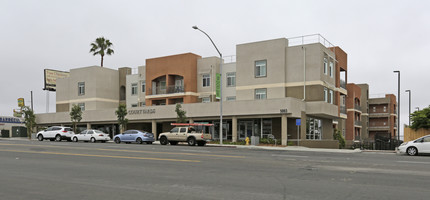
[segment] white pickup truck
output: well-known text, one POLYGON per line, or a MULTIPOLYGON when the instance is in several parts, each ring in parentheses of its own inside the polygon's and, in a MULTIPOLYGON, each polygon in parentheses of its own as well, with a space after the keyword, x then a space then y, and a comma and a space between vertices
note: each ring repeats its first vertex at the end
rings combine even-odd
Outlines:
POLYGON ((169 142, 171 145, 175 145, 179 142, 187 142, 189 146, 193 146, 197 144, 199 146, 204 146, 207 141, 211 140, 211 135, 208 130, 214 124, 200 124, 190 123, 192 124, 184 123, 172 123, 175 127, 169 132, 165 132, 160 134, 159 139, 161 145, 167 145, 169 142))

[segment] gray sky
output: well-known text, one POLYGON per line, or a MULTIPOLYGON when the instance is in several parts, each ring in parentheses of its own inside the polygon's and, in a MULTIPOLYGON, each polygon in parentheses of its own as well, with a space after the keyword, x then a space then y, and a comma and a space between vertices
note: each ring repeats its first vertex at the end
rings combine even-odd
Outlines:
MULTIPOLYGON (((89 53, 90 43, 100 36, 110 39, 114 45, 115 55, 105 57, 104 66, 115 69, 126 66, 135 68, 146 63, 144 59, 182 53, 191 52, 204 56, 217 56, 216 51, 205 36, 190 27, 196 24, 211 36, 223 55, 235 55, 235 44, 285 37, 291 37, 319 33, 335 45, 340 46, 348 55, 348 82, 370 84, 370 94, 397 93, 397 76, 392 70, 401 70, 401 122, 407 124, 408 100, 406 89, 412 90, 412 108, 429 106, 430 95, 427 88, 430 82, 430 63, 428 59, 430 55, 430 1, 411 0, 407 1, 367 1, 363 0, 357 1, 302 1, 269 1, 226 1, 222 0, 212 1, 197 0, 193 1, 174 0, 170 1, 92 0, 57 1, 53 0, 0 0, 0 115, 11 116, 13 108, 17 108, 17 98, 24 97, 28 106, 32 90, 34 95, 34 108, 36 113, 46 113, 46 93, 43 89, 43 69, 47 68, 67 71, 71 68, 100 65, 100 58, 89 53)), ((55 111, 55 93, 50 92, 50 112, 55 111)))

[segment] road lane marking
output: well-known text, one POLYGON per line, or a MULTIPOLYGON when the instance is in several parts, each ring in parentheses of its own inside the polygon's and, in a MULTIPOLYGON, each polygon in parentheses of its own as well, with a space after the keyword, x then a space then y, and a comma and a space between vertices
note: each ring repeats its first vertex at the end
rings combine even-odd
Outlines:
POLYGON ((430 162, 425 162, 411 161, 398 161, 396 162, 402 163, 417 164, 430 164, 430 162))
POLYGON ((306 156, 292 155, 279 155, 273 154, 270 156, 279 157, 284 157, 299 158, 307 158, 310 156, 306 156))
POLYGON ((133 159, 140 160, 147 160, 166 161, 185 162, 201 162, 198 160, 189 160, 175 159, 155 158, 136 157, 124 156, 117 156, 105 155, 85 154, 66 153, 52 152, 38 152, 28 151, 16 150, 12 150, 0 149, 0 151, 7 152, 27 153, 38 154, 60 155, 78 156, 91 157, 111 158, 133 159))
POLYGON ((59 148, 70 149, 89 150, 110 151, 126 152, 141 153, 165 154, 174 155, 178 155, 199 156, 215 157, 228 158, 246 158, 245 156, 225 155, 209 154, 189 153, 169 152, 162 152, 144 151, 138 150, 118 149, 114 149, 96 148, 78 147, 74 147, 66 146, 68 147, 63 146, 53 145, 36 145, 16 144, 4 144, 0 143, 0 145, 11 146, 15 146, 36 147, 42 147, 59 148))

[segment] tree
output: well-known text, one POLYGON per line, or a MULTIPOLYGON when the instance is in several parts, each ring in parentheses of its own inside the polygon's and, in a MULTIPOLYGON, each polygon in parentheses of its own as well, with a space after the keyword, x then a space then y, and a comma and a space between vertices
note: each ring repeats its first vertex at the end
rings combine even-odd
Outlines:
POLYGON ((409 127, 415 130, 417 130, 421 128, 428 129, 430 128, 430 106, 428 107, 423 109, 415 112, 411 114, 412 125, 409 127))
POLYGON ((333 132, 333 138, 334 140, 338 140, 339 142, 339 149, 341 149, 345 147, 345 140, 343 136, 342 135, 340 130, 334 129, 333 132))
POLYGON ((32 109, 27 106, 25 106, 21 109, 23 110, 24 118, 24 122, 27 129, 27 134, 29 138, 30 140, 31 138, 31 134, 33 129, 36 125, 36 117, 32 109))
POLYGON ((82 111, 80 107, 81 106, 79 106, 75 104, 72 107, 70 114, 71 119, 73 126, 73 130, 76 132, 77 131, 76 126, 77 122, 80 122, 82 119, 82 111))
POLYGON ((98 37, 92 44, 91 42, 91 46, 90 53, 93 52, 93 56, 97 55, 98 53, 101 57, 101 67, 103 67, 103 59, 105 55, 110 55, 114 53, 114 50, 110 48, 113 44, 108 40, 103 37, 98 37))
POLYGON ((179 123, 185 123, 187 121, 186 112, 187 111, 182 110, 182 108, 181 104, 176 104, 176 108, 175 111, 177 114, 177 118, 176 122, 179 123))
POLYGON ((126 117, 127 113, 127 109, 125 104, 120 104, 115 112, 116 116, 117 114, 118 122, 119 126, 120 124, 121 132, 124 132, 127 128, 128 119, 126 117))

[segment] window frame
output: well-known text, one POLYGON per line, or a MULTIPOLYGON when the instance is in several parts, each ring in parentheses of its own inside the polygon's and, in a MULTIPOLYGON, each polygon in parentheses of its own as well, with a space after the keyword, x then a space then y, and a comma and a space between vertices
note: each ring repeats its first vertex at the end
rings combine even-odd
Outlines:
POLYGON ((85 95, 85 82, 78 82, 78 96, 81 96, 85 95))
POLYGON ((80 106, 81 111, 85 111, 85 103, 78 103, 79 108, 80 106))
POLYGON ((144 93, 146 92, 146 83, 147 82, 143 81, 141 83, 141 92, 144 93))
POLYGON ((257 88, 259 89, 255 89, 254 92, 254 99, 257 100, 262 100, 267 99, 267 88, 257 88), (260 94, 263 94, 263 93, 258 93, 258 91, 264 91, 264 95, 265 98, 261 98, 262 95, 260 94), (258 96, 259 98, 256 97, 258 96))
POLYGON ((136 83, 132 83, 131 86, 131 95, 137 95, 138 93, 138 84, 136 83))
POLYGON ((226 86, 229 87, 235 87, 236 85, 236 72, 227 72, 226 75, 226 83, 227 81, 226 86))
POLYGON ((211 75, 209 74, 202 74, 202 86, 203 88, 210 87, 211 85, 211 75))
POLYGON ((267 61, 266 59, 264 60, 258 60, 254 62, 254 72, 255 78, 260 78, 267 77, 267 61), (261 75, 261 70, 262 72, 261 67, 263 65, 257 65, 258 62, 265 62, 264 69, 264 75, 261 75), (257 76, 257 72, 258 70, 259 74, 257 76), (257 66, 259 67, 257 71, 257 66))

